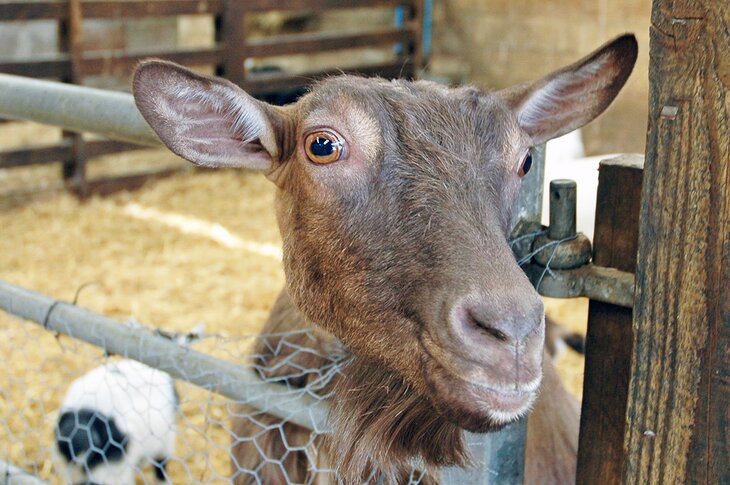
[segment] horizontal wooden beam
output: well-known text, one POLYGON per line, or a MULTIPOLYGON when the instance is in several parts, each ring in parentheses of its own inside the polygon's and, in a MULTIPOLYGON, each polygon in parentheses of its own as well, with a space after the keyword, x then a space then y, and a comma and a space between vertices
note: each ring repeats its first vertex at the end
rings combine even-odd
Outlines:
POLYGON ((253 12, 260 12, 272 10, 279 10, 284 11, 299 10, 320 11, 324 9, 346 9, 363 8, 384 7, 411 6, 418 2, 418 0, 356 0, 352 1, 332 0, 258 0, 243 2, 243 8, 248 11, 253 12))
POLYGON ((46 147, 26 147, 19 149, 4 151, 0 152, 0 169, 55 163, 67 159, 71 156, 71 143, 69 142, 46 147))
POLYGON ((85 18, 134 18, 154 16, 165 16, 207 14, 220 14, 224 9, 223 0, 155 0, 153 1, 83 1, 82 6, 82 13, 85 18))
POLYGON ((390 45, 401 42, 408 42, 413 40, 415 33, 413 29, 398 29, 394 28, 348 35, 328 33, 312 33, 276 36, 249 40, 246 45, 245 50, 248 57, 263 57, 312 53, 353 48, 372 47, 390 45))
POLYGON ((33 20, 56 19, 64 19, 68 17, 68 10, 66 2, 50 1, 43 2, 7 2, 0 3, 0 19, 7 20, 33 20))
MULTIPOLYGON (((102 19, 107 18, 138 18, 143 17, 205 14, 221 14, 224 9, 224 0, 167 0, 137 1, 83 1, 82 6, 82 14, 84 18, 102 19)), ((413 6, 417 0, 362 0, 347 2, 340 0, 260 0, 255 2, 244 1, 243 8, 250 12, 262 12, 272 10, 304 10, 341 9, 413 6)), ((21 20, 66 19, 68 15, 66 2, 54 1, 40 1, 36 2, 0 2, 0 20, 21 20)))
MULTIPOLYGON (((128 75, 140 60, 151 57, 164 59, 186 65, 210 65, 222 63, 224 54, 221 46, 210 49, 174 50, 159 51, 155 50, 130 52, 126 51, 104 51, 89 53, 79 60, 81 73, 85 76, 90 75, 109 74, 128 75)), ((71 68, 71 62, 68 54, 59 54, 52 57, 46 57, 39 59, 28 58, 9 61, 0 61, 0 73, 37 78, 67 78, 71 68)))
POLYGON ((98 53, 85 55, 81 61, 81 70, 84 76, 103 74, 129 74, 140 60, 152 57, 163 59, 189 66, 222 64, 224 55, 221 46, 210 49, 201 49, 172 51, 139 51, 135 52, 125 51, 98 53))
MULTIPOLYGON (((131 18, 202 14, 220 14, 223 10, 223 0, 157 0, 155 1, 84 1, 81 5, 82 14, 84 18, 102 19, 107 18, 131 18)), ((64 20, 68 18, 68 10, 66 2, 52 1, 43 1, 39 2, 14 2, 0 3, 0 20, 36 20, 51 19, 64 20)))
MULTIPOLYGON (((69 159, 72 155, 72 145, 70 141, 66 141, 51 146, 37 147, 30 146, 12 150, 0 151, 0 169, 54 163, 69 159)), ((111 140, 91 140, 85 142, 85 153, 88 158, 93 158, 114 153, 147 148, 139 145, 111 140)))
POLYGON ((107 196, 122 191, 133 191, 139 189, 149 182, 169 177, 183 172, 190 169, 184 166, 183 167, 161 168, 151 169, 119 176, 106 177, 88 180, 85 196, 107 196))
POLYGON ((319 79, 340 74, 358 74, 366 76, 379 76, 387 79, 400 77, 407 78, 413 76, 414 66, 411 61, 390 63, 367 66, 355 67, 342 70, 331 70, 293 75, 269 74, 250 74, 242 87, 250 93, 255 94, 262 94, 306 86, 319 79))
POLYGON ((0 73, 21 76, 37 78, 67 78, 70 71, 70 64, 68 56, 64 54, 50 57, 45 57, 25 58, 9 60, 0 60, 0 73))
POLYGON ((113 140, 91 140, 85 142, 85 153, 88 158, 93 158, 116 153, 134 150, 146 149, 150 148, 141 145, 130 143, 113 140))

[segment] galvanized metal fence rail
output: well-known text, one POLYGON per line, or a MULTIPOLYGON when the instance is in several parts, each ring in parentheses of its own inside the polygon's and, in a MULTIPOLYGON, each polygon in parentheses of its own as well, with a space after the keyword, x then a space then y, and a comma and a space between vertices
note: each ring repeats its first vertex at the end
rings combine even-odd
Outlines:
MULTIPOLYGON (((292 389, 283 385, 263 381, 249 368, 219 359, 177 344, 166 338, 152 334, 140 328, 129 327, 75 305, 56 300, 28 289, 0 281, 0 309, 10 314, 39 324, 49 331, 60 333, 99 347, 110 353, 133 359, 166 372, 176 378, 262 410, 287 422, 298 424, 318 434, 331 432, 327 419, 328 407, 327 402, 316 398, 306 389, 292 389)), ((496 433, 478 435, 469 433, 467 439, 473 453, 475 466, 463 469, 454 467, 444 470, 443 484, 481 483, 499 485, 521 485, 524 466, 524 439, 526 432, 526 420, 496 433)), ((16 475, 21 475, 20 469, 7 463, 7 469, 16 475)))
POLYGON ((23 469, 4 460, 0 459, 0 485, 48 485, 48 483, 29 473, 23 469))

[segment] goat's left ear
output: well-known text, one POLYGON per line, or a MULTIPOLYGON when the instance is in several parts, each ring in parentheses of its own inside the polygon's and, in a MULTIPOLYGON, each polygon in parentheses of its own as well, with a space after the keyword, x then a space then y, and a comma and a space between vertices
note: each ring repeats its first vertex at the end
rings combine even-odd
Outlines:
POLYGON ((572 131, 590 122, 606 109, 624 85, 632 70, 637 57, 638 48, 635 36, 631 34, 625 34, 606 44, 578 62, 554 72, 538 81, 502 90, 496 93, 505 100, 517 116, 520 125, 532 138, 534 144, 539 144, 572 131))
POLYGON ((210 167, 242 167, 269 171, 278 160, 282 151, 278 141, 283 137, 278 133, 287 120, 273 107, 255 99, 234 84, 222 79, 199 75, 177 64, 158 60, 150 60, 140 64, 134 75, 133 90, 136 104, 145 119, 161 139, 173 152, 198 165, 210 167))

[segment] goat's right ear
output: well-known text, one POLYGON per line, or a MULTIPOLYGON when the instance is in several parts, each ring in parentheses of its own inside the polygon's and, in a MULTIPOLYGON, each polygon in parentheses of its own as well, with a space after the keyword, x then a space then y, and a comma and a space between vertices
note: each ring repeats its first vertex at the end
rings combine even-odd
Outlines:
POLYGON ((253 169, 268 170, 278 161, 281 153, 280 140, 275 127, 281 127, 283 123, 275 118, 282 117, 269 106, 253 98, 237 86, 225 80, 200 75, 173 63, 157 60, 149 60, 141 63, 134 74, 133 91, 136 104, 145 119, 168 148, 180 156, 198 165, 209 167, 241 167, 253 169))
POLYGON ((535 82, 525 84, 497 92, 507 103, 516 115, 520 125, 526 133, 530 135, 534 144, 539 144, 556 137, 561 136, 586 124, 595 118, 608 107, 625 83, 633 68, 637 57, 637 40, 632 34, 626 34, 611 41, 577 62, 557 71, 535 82))

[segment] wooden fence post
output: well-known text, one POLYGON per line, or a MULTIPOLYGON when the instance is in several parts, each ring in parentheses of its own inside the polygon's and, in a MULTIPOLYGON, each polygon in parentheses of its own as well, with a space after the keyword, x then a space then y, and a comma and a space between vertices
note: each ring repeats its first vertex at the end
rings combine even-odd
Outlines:
POLYGON ((413 78, 419 78, 424 67, 423 36, 424 6, 423 0, 417 0, 413 3, 411 15, 412 21, 418 26, 417 30, 418 34, 409 44, 408 55, 410 56, 413 63, 413 78))
MULTIPOLYGON (((82 21, 81 0, 68 0, 68 18, 59 22, 59 50, 65 50, 69 57, 69 69, 62 81, 75 84, 83 84, 82 61, 82 21)), ((63 140, 70 144, 70 158, 62 162, 62 176, 66 184, 82 197, 87 194, 88 188, 86 177, 86 159, 83 134, 63 130, 62 134, 63 140)))
POLYGON ((627 484, 730 484, 729 426, 730 384, 730 170, 730 36, 727 28, 730 17, 729 1, 654 0, 650 33, 650 109, 640 226, 633 329, 635 340, 628 397, 623 482, 627 484))
POLYGON ((217 38, 224 44, 224 58, 222 69, 218 69, 219 74, 240 86, 243 86, 246 78, 246 72, 244 67, 246 40, 245 9, 246 10, 245 0, 224 0, 224 9, 220 23, 219 29, 216 33, 217 38))
MULTIPOLYGON (((625 417, 633 338, 631 309, 591 299, 589 307, 584 386, 579 443, 577 478, 577 485, 589 485, 597 483, 604 485, 620 484, 624 457, 623 444, 625 417)), ((593 264, 633 273, 636 267, 643 165, 643 157, 631 154, 600 162, 593 249, 593 264)))

